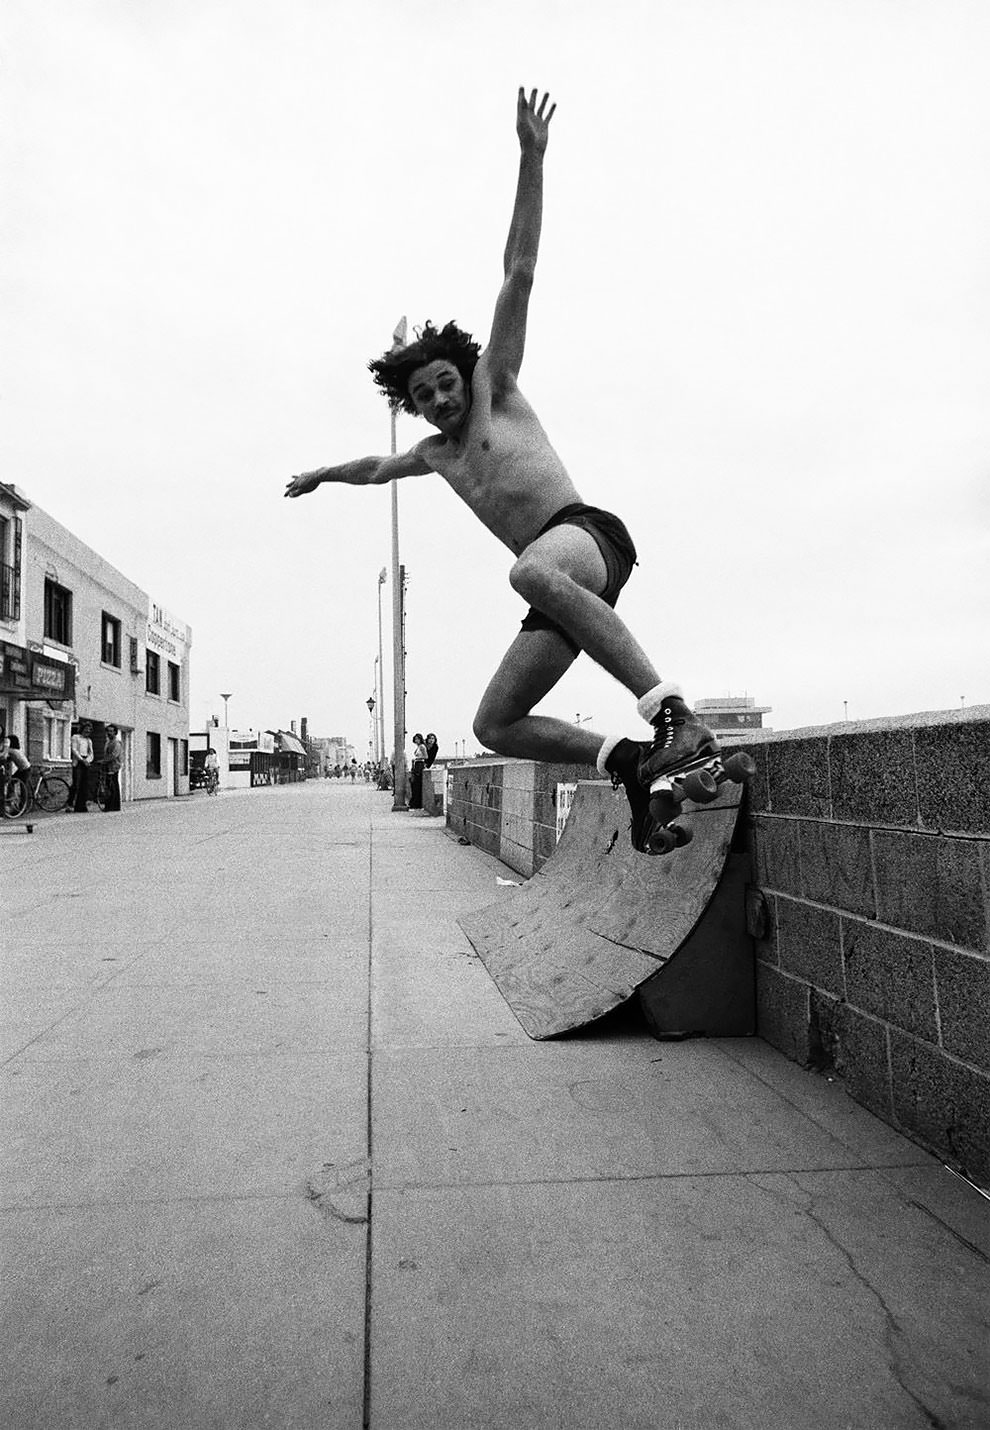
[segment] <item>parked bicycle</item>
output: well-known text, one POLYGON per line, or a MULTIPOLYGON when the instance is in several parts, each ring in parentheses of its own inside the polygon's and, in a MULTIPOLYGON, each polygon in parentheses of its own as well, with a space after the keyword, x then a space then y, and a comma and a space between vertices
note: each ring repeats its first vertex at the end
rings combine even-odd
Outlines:
POLYGON ((22 775, 8 776, 3 783, 2 813, 4 818, 17 819, 32 807, 48 812, 56 812, 65 808, 70 798, 70 782, 51 766, 33 766, 22 775))
POLYGON ((218 770, 208 768, 205 773, 205 788, 209 796, 217 796, 219 792, 219 774, 218 770))
POLYGON ((100 811, 106 811, 109 802, 110 794, 110 774, 105 768, 101 768, 99 772, 96 791, 96 802, 100 811))

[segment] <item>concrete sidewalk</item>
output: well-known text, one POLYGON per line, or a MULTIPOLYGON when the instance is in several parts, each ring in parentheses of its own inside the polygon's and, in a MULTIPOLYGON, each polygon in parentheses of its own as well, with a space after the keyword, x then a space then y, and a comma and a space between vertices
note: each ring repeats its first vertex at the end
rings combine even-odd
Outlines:
POLYGON ((47 820, 31 835, 3 832, 2 1079, 0 1424, 19 1430, 372 1426, 376 1430, 543 1430, 988 1426, 989 1422, 990 1202, 847 1099, 840 1087, 797 1069, 758 1041, 655 1043, 629 1018, 582 1037, 538 1045, 525 1037, 456 924, 456 915, 497 899, 503 866, 447 837, 439 821, 392 814, 388 794, 322 782, 47 820))

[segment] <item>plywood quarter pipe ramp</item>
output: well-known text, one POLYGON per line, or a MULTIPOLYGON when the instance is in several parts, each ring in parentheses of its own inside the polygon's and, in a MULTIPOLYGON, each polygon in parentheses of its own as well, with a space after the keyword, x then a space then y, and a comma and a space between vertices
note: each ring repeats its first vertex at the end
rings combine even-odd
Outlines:
POLYGON ((544 1039, 586 1026, 637 994, 648 1024, 656 1035, 744 1035, 754 1031, 753 949, 745 928, 746 854, 732 848, 743 790, 727 783, 711 806, 689 806, 693 842, 661 858, 648 858, 631 850, 627 799, 602 782, 579 783, 561 840, 544 867, 523 886, 506 893, 491 907, 462 917, 459 923, 526 1032, 535 1039, 544 1039))

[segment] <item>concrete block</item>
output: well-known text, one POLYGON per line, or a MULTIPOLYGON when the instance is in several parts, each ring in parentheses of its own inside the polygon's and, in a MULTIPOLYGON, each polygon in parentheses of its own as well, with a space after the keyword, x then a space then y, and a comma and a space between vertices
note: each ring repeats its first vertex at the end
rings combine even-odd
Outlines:
POLYGON ((758 814, 752 821, 752 853, 756 883, 762 888, 768 888, 798 896, 803 892, 801 880, 799 822, 794 819, 758 814))
POLYGON ((925 827, 951 832, 990 834, 990 721, 966 724, 945 724, 915 731, 920 820, 925 827))
POLYGON ((929 943, 852 919, 843 919, 842 924, 842 948, 847 999, 851 1005, 934 1043, 937 1039, 932 948, 929 943))
POLYGON ((758 961, 756 967, 757 1034, 789 1058, 806 1066, 809 1060, 809 1003, 811 990, 807 982, 800 980, 758 961))
POLYGON ((876 899, 874 892, 869 830, 859 826, 822 822, 800 821, 800 860, 804 897, 869 917, 875 917, 876 899))
POLYGON ((829 753, 833 817, 838 820, 856 821, 865 823, 915 826, 917 819, 917 799, 914 768, 914 749, 911 731, 894 729, 834 735, 829 742, 829 753))
POLYGON ((777 901, 778 939, 777 945, 782 970, 805 978, 816 986, 841 996, 844 992, 839 915, 827 909, 781 897, 777 901))
MULTIPOLYGON (((990 1073, 990 961, 986 957, 937 948, 934 953, 936 985, 943 1047, 956 1056, 990 1073)), ((986 1113, 990 1121, 990 1107, 986 1113)))
POLYGON ((849 1094, 857 1101, 886 1120, 890 1120, 892 1111, 886 1025, 861 1013, 836 999, 812 990, 810 1010, 810 1062, 822 1072, 832 1071, 841 1078, 849 1094))
POLYGON ((892 1029, 890 1034, 894 1114, 900 1126, 951 1158, 973 1180, 985 1186, 990 1180, 990 1076, 966 1066, 928 1044, 892 1029))
POLYGON ((982 952, 987 946, 987 917, 982 886, 980 841, 878 830, 873 832, 873 841, 877 888, 877 914, 880 921, 908 931, 982 952))
POLYGON ((789 814, 828 819, 830 812, 828 757, 827 742, 820 739, 795 739, 764 746, 767 764, 769 788, 769 810, 775 814, 789 814))

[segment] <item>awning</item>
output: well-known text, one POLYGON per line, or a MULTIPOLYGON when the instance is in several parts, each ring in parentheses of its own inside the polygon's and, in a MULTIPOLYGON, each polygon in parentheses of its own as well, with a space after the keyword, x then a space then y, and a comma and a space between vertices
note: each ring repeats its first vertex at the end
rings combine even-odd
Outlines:
POLYGON ((278 731, 276 737, 281 751, 306 756, 306 750, 297 737, 288 732, 278 731))

